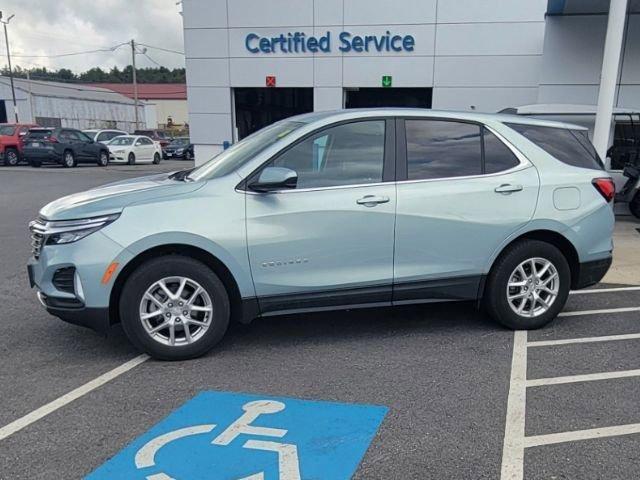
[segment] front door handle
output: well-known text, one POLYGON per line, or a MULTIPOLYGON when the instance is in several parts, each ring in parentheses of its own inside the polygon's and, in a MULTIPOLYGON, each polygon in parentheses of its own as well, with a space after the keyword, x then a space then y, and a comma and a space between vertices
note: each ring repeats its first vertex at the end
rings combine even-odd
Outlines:
POLYGON ((389 197, 385 196, 366 195, 356 201, 357 204, 362 205, 369 207, 372 207, 378 204, 385 203, 390 201, 389 197))
POLYGON ((515 192, 522 191, 523 189, 522 185, 503 184, 493 190, 497 193, 508 194, 515 192))

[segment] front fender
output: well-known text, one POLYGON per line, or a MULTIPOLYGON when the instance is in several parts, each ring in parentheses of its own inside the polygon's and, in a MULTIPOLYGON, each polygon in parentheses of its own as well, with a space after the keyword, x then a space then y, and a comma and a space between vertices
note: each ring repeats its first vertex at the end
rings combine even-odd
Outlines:
POLYGON ((176 231, 177 232, 165 232, 153 234, 140 239, 128 246, 114 261, 119 263, 118 271, 122 272, 130 262, 134 260, 141 254, 154 248, 170 245, 182 246, 198 248, 212 255, 225 265, 236 281, 241 297, 255 297, 255 292, 250 273, 247 269, 248 265, 242 265, 232 253, 214 241, 196 234, 176 231))

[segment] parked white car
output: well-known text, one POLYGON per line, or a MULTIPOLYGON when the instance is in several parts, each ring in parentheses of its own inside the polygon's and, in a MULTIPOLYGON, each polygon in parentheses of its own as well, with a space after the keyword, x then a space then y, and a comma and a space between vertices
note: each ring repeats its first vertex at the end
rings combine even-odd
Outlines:
POLYGON ((151 163, 158 164, 162 157, 162 150, 160 144, 146 136, 128 135, 122 135, 111 140, 107 145, 110 152, 110 157, 109 161, 113 163, 127 163, 131 165, 138 163, 151 163))
POLYGON ((82 131, 96 142, 106 144, 114 138, 120 136, 129 134, 128 133, 120 130, 108 129, 88 129, 82 131))

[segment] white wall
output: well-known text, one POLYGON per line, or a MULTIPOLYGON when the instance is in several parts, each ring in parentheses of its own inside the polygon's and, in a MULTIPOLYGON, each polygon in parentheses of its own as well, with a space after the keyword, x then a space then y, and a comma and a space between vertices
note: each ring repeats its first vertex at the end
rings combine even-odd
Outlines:
MULTIPOLYGON (((607 22, 607 15, 548 17, 545 35, 545 50, 542 62, 542 70, 537 100, 540 103, 570 103, 595 105, 597 100, 607 22)), ((629 108, 640 108, 640 15, 629 15, 625 35, 615 106, 629 108)))
POLYGON ((343 89, 351 87, 379 87, 382 75, 393 75, 393 87, 433 87, 433 107, 493 112, 509 106, 531 103, 536 101, 544 41, 546 0, 259 0, 185 0, 183 13, 191 137, 196 144, 218 146, 232 138, 231 87, 264 87, 266 75, 276 75, 278 86, 314 87, 314 110, 336 109, 343 107, 343 89), (245 49, 244 39, 249 32, 267 36, 297 31, 316 36, 332 31, 333 51, 329 53, 294 53, 252 54, 245 49), (383 34, 387 29, 393 33, 414 35, 416 49, 412 52, 340 53, 337 48, 337 35, 344 30, 356 34, 383 34))

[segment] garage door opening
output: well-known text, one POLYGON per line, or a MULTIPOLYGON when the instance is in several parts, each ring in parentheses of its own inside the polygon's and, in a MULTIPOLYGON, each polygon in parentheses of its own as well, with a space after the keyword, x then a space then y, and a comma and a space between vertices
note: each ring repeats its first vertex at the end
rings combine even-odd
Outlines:
POLYGON ((432 88, 357 88, 357 89, 345 89, 345 108, 363 108, 386 107, 400 107, 431 108, 432 104, 432 88))
POLYGON ((313 111, 313 88, 234 88, 235 123, 237 130, 237 135, 239 140, 254 132, 279 120, 292 116, 313 111))

